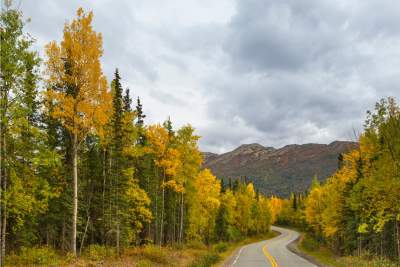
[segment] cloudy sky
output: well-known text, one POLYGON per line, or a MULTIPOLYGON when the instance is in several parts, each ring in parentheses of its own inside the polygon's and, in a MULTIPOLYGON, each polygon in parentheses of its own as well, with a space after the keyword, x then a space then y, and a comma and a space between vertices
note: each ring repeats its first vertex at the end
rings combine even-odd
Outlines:
POLYGON ((376 101, 383 97, 392 96, 400 98, 400 0, 340 0, 336 1, 314 0, 244 0, 183 0, 179 1, 149 0, 99 0, 93 1, 13 0, 31 21, 26 28, 37 41, 36 45, 43 56, 43 46, 51 40, 61 40, 64 23, 74 17, 77 8, 81 6, 94 12, 94 28, 103 34, 104 44, 103 69, 110 81, 116 66, 120 70, 124 86, 130 88, 133 97, 141 96, 148 123, 160 122, 170 116, 177 127, 187 123, 191 123, 202 137, 200 146, 203 151, 225 152, 241 144, 256 142, 268 146, 280 147, 292 143, 328 143, 336 139, 347 140, 354 139, 354 132, 361 132, 366 110, 371 109, 376 101))

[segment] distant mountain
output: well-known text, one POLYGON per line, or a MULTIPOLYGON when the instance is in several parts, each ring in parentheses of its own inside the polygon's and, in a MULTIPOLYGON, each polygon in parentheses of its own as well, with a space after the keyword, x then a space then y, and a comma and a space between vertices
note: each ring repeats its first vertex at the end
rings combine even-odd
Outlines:
POLYGON ((246 178, 253 183, 263 193, 269 195, 273 194, 284 197, 288 196, 292 192, 303 192, 307 190, 311 183, 313 176, 317 175, 320 181, 323 181, 337 170, 339 154, 357 148, 357 143, 344 141, 336 141, 327 145, 323 144, 288 145, 278 149, 271 147, 265 147, 259 144, 245 144, 240 146, 232 151, 220 155, 208 152, 203 153, 204 157, 204 167, 211 169, 217 177, 226 181, 231 177, 233 181, 239 177, 246 178))

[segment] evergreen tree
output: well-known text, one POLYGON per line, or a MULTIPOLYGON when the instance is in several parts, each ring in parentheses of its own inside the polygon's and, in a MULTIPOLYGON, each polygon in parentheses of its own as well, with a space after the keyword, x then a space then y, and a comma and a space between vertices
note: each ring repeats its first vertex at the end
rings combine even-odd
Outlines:
POLYGON ((123 108, 125 112, 131 112, 132 110, 132 99, 130 97, 130 91, 128 87, 125 92, 124 98, 123 101, 124 105, 123 108))
POLYGON ((293 194, 292 203, 292 207, 294 211, 297 211, 298 204, 297 201, 297 197, 296 193, 293 194))
POLYGON ((139 96, 137 99, 136 111, 137 115, 137 120, 136 124, 140 126, 143 126, 144 124, 144 118, 147 116, 143 114, 143 109, 139 96))

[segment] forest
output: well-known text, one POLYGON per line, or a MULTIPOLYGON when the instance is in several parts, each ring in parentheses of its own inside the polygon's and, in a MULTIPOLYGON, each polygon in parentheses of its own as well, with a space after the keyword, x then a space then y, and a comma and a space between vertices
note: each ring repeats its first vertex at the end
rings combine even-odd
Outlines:
MULTIPOLYGON (((308 233, 317 243, 325 245, 337 255, 342 256, 351 255, 382 258, 398 262, 400 258, 400 175, 399 171, 400 163, 400 108, 393 98, 387 98, 376 103, 375 110, 367 112, 367 118, 364 125, 364 131, 360 135, 358 148, 348 153, 338 156, 338 170, 322 185, 315 176, 312 185, 308 192, 301 194, 292 194, 289 199, 283 199, 273 198, 273 213, 278 215, 278 224, 295 226, 308 233)), ((389 266, 382 263, 370 266, 389 266)), ((314 251, 316 246, 311 246, 314 251)))
POLYGON ((76 17, 65 24, 61 42, 50 41, 45 48, 45 58, 39 58, 38 52, 33 49, 34 38, 24 31, 25 21, 21 12, 13 9, 2 10, 0 19, 1 51, 0 112, 0 231, 0 265, 12 264, 19 254, 33 253, 42 247, 75 257, 79 256, 87 249, 102 247, 112 247, 118 256, 127 248, 150 244, 161 246, 197 241, 207 245, 222 241, 236 241, 245 237, 269 232, 272 217, 269 199, 257 192, 251 183, 238 181, 224 185, 208 170, 202 168, 202 155, 198 147, 199 136, 189 124, 176 129, 169 118, 159 124, 146 124, 145 110, 139 97, 132 98, 133 94, 122 83, 123 79, 116 68, 110 83, 102 72, 101 57, 103 53, 101 34, 92 27, 93 13, 79 8, 76 13, 76 17))
MULTIPOLYGON (((274 224, 293 227, 304 232, 302 245, 311 253, 322 247, 329 249, 337 257, 363 257, 369 261, 380 260, 374 266, 389 266, 400 259, 400 108, 395 99, 390 97, 379 101, 372 111, 368 111, 363 131, 358 137, 357 148, 338 157, 337 171, 322 184, 317 177, 310 177, 311 187, 302 194, 294 193, 287 199, 262 195, 247 178, 224 181, 216 178, 210 170, 203 168, 203 157, 198 145, 200 137, 190 123, 176 128, 168 116, 162 123, 147 124, 146 111, 152 109, 141 102, 140 93, 126 87, 117 65, 113 77, 106 77, 102 70, 101 60, 103 53, 102 34, 93 28, 93 13, 78 9, 74 18, 65 23, 61 40, 47 42, 43 59, 34 48, 35 40, 24 28, 28 22, 18 10, 8 8, 1 11, 0 19, 0 266, 15 266, 17 261, 23 264, 45 264, 47 255, 59 255, 71 263, 87 254, 111 251, 116 259, 131 248, 143 248, 151 251, 151 257, 157 257, 163 248, 179 248, 200 246, 209 251, 215 247, 223 251, 227 244, 270 234, 270 226, 274 224)), ((371 266, 352 263, 342 266, 371 266)))

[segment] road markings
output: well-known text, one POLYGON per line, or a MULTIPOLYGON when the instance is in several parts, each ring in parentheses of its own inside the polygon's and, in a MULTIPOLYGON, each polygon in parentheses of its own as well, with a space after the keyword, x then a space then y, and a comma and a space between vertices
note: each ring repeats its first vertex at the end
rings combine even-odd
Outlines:
POLYGON ((279 266, 276 261, 268 251, 267 249, 267 245, 264 245, 262 249, 264 254, 271 264, 272 267, 279 267, 279 266))
POLYGON ((245 247, 247 247, 247 245, 242 247, 241 247, 234 261, 231 266, 234 266, 239 258, 242 251, 245 247))

